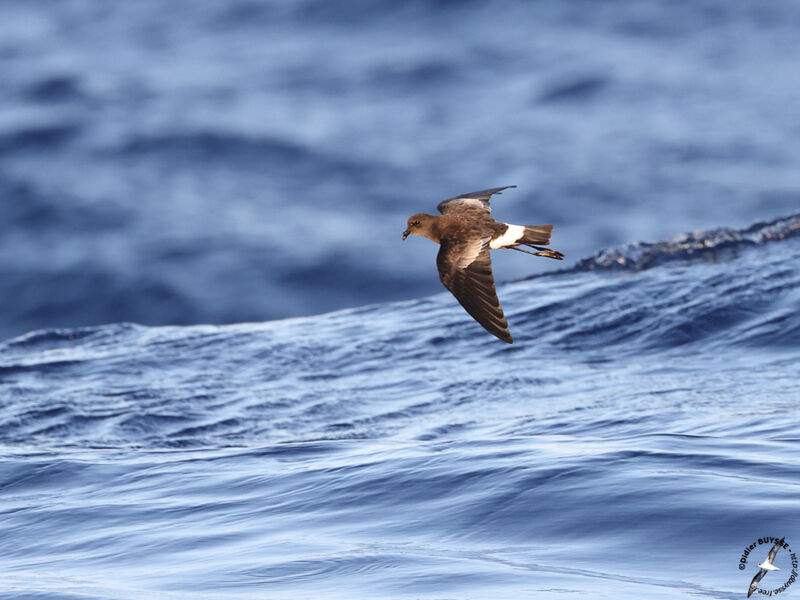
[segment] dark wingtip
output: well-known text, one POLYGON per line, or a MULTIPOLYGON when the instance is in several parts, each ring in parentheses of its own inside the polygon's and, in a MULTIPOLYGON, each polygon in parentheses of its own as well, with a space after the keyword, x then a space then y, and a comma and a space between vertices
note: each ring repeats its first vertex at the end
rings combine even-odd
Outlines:
POLYGON ((502 332, 491 332, 500 340, 509 344, 513 344, 514 340, 509 331, 504 331, 502 332))

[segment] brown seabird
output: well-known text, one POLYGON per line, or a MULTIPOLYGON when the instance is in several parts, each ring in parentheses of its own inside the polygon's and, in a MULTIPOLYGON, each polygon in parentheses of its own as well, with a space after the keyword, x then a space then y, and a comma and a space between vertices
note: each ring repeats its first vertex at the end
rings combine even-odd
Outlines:
POLYGON ((516 185, 512 185, 468 193, 442 201, 436 208, 442 215, 419 213, 408 218, 407 228, 403 234, 404 241, 410 234, 426 237, 440 244, 437 265, 441 281, 470 315, 489 332, 509 344, 514 342, 497 295, 491 267, 490 249, 506 248, 559 260, 564 257, 560 252, 540 246, 549 244, 553 225, 523 226, 498 222, 491 216, 490 197, 516 185), (520 244, 538 251, 532 252, 519 248, 520 244))

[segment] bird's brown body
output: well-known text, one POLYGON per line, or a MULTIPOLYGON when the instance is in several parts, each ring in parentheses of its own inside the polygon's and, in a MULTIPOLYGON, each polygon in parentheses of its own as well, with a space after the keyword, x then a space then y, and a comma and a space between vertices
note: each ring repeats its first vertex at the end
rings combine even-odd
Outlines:
POLYGON ((492 217, 489 198, 512 185, 466 194, 443 201, 437 208, 443 214, 439 215, 420 213, 410 216, 403 239, 412 234, 429 238, 440 245, 437 261, 440 279, 473 318, 491 333, 507 343, 514 343, 496 293, 489 253, 490 249, 508 248, 539 256, 557 259, 563 258, 562 253, 533 244, 548 244, 553 225, 527 226, 511 225, 497 221, 492 217), (538 252, 519 249, 520 244, 532 248, 538 252))
POLYGON ((420 221, 420 226, 409 233, 429 238, 438 244, 444 239, 465 239, 489 231, 496 237, 505 232, 508 228, 506 224, 497 222, 490 216, 486 218, 481 212, 476 210, 474 215, 463 214, 459 215, 444 214, 440 215, 431 215, 424 213, 419 213, 410 217, 409 222, 420 221), (471 215, 475 220, 468 219, 471 215))

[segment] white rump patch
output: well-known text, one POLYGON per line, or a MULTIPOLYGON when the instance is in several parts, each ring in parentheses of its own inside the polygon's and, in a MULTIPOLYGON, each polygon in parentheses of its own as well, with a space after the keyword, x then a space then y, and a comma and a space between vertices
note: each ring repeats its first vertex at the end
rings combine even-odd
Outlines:
POLYGON ((505 233, 491 241, 489 247, 492 249, 502 248, 515 245, 524 235, 525 230, 525 226, 517 225, 509 225, 505 233))

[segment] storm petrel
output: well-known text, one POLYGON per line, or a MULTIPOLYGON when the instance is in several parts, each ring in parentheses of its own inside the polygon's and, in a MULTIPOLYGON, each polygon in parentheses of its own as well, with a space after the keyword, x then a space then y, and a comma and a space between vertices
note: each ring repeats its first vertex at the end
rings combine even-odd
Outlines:
POLYGON ((779 550, 783 545, 785 541, 785 537, 775 543, 770 551, 769 551, 767 559, 763 562, 756 565, 761 568, 753 578, 749 586, 747 597, 749 598, 758 587, 760 581, 768 571, 776 570, 780 570, 779 568, 774 566, 773 562, 779 550))
POLYGON ((509 344, 514 342, 497 295, 491 267, 490 249, 507 248, 538 256, 561 260, 564 254, 541 246, 549 244, 552 225, 524 226, 498 222, 491 216, 490 197, 508 188, 517 187, 513 185, 472 192, 445 200, 438 205, 437 209, 442 215, 419 213, 408 218, 407 228, 403 234, 404 241, 410 234, 426 237, 441 245, 437 257, 437 265, 441 281, 470 315, 489 332, 509 344), (519 248, 520 244, 532 248, 535 252, 519 248))

